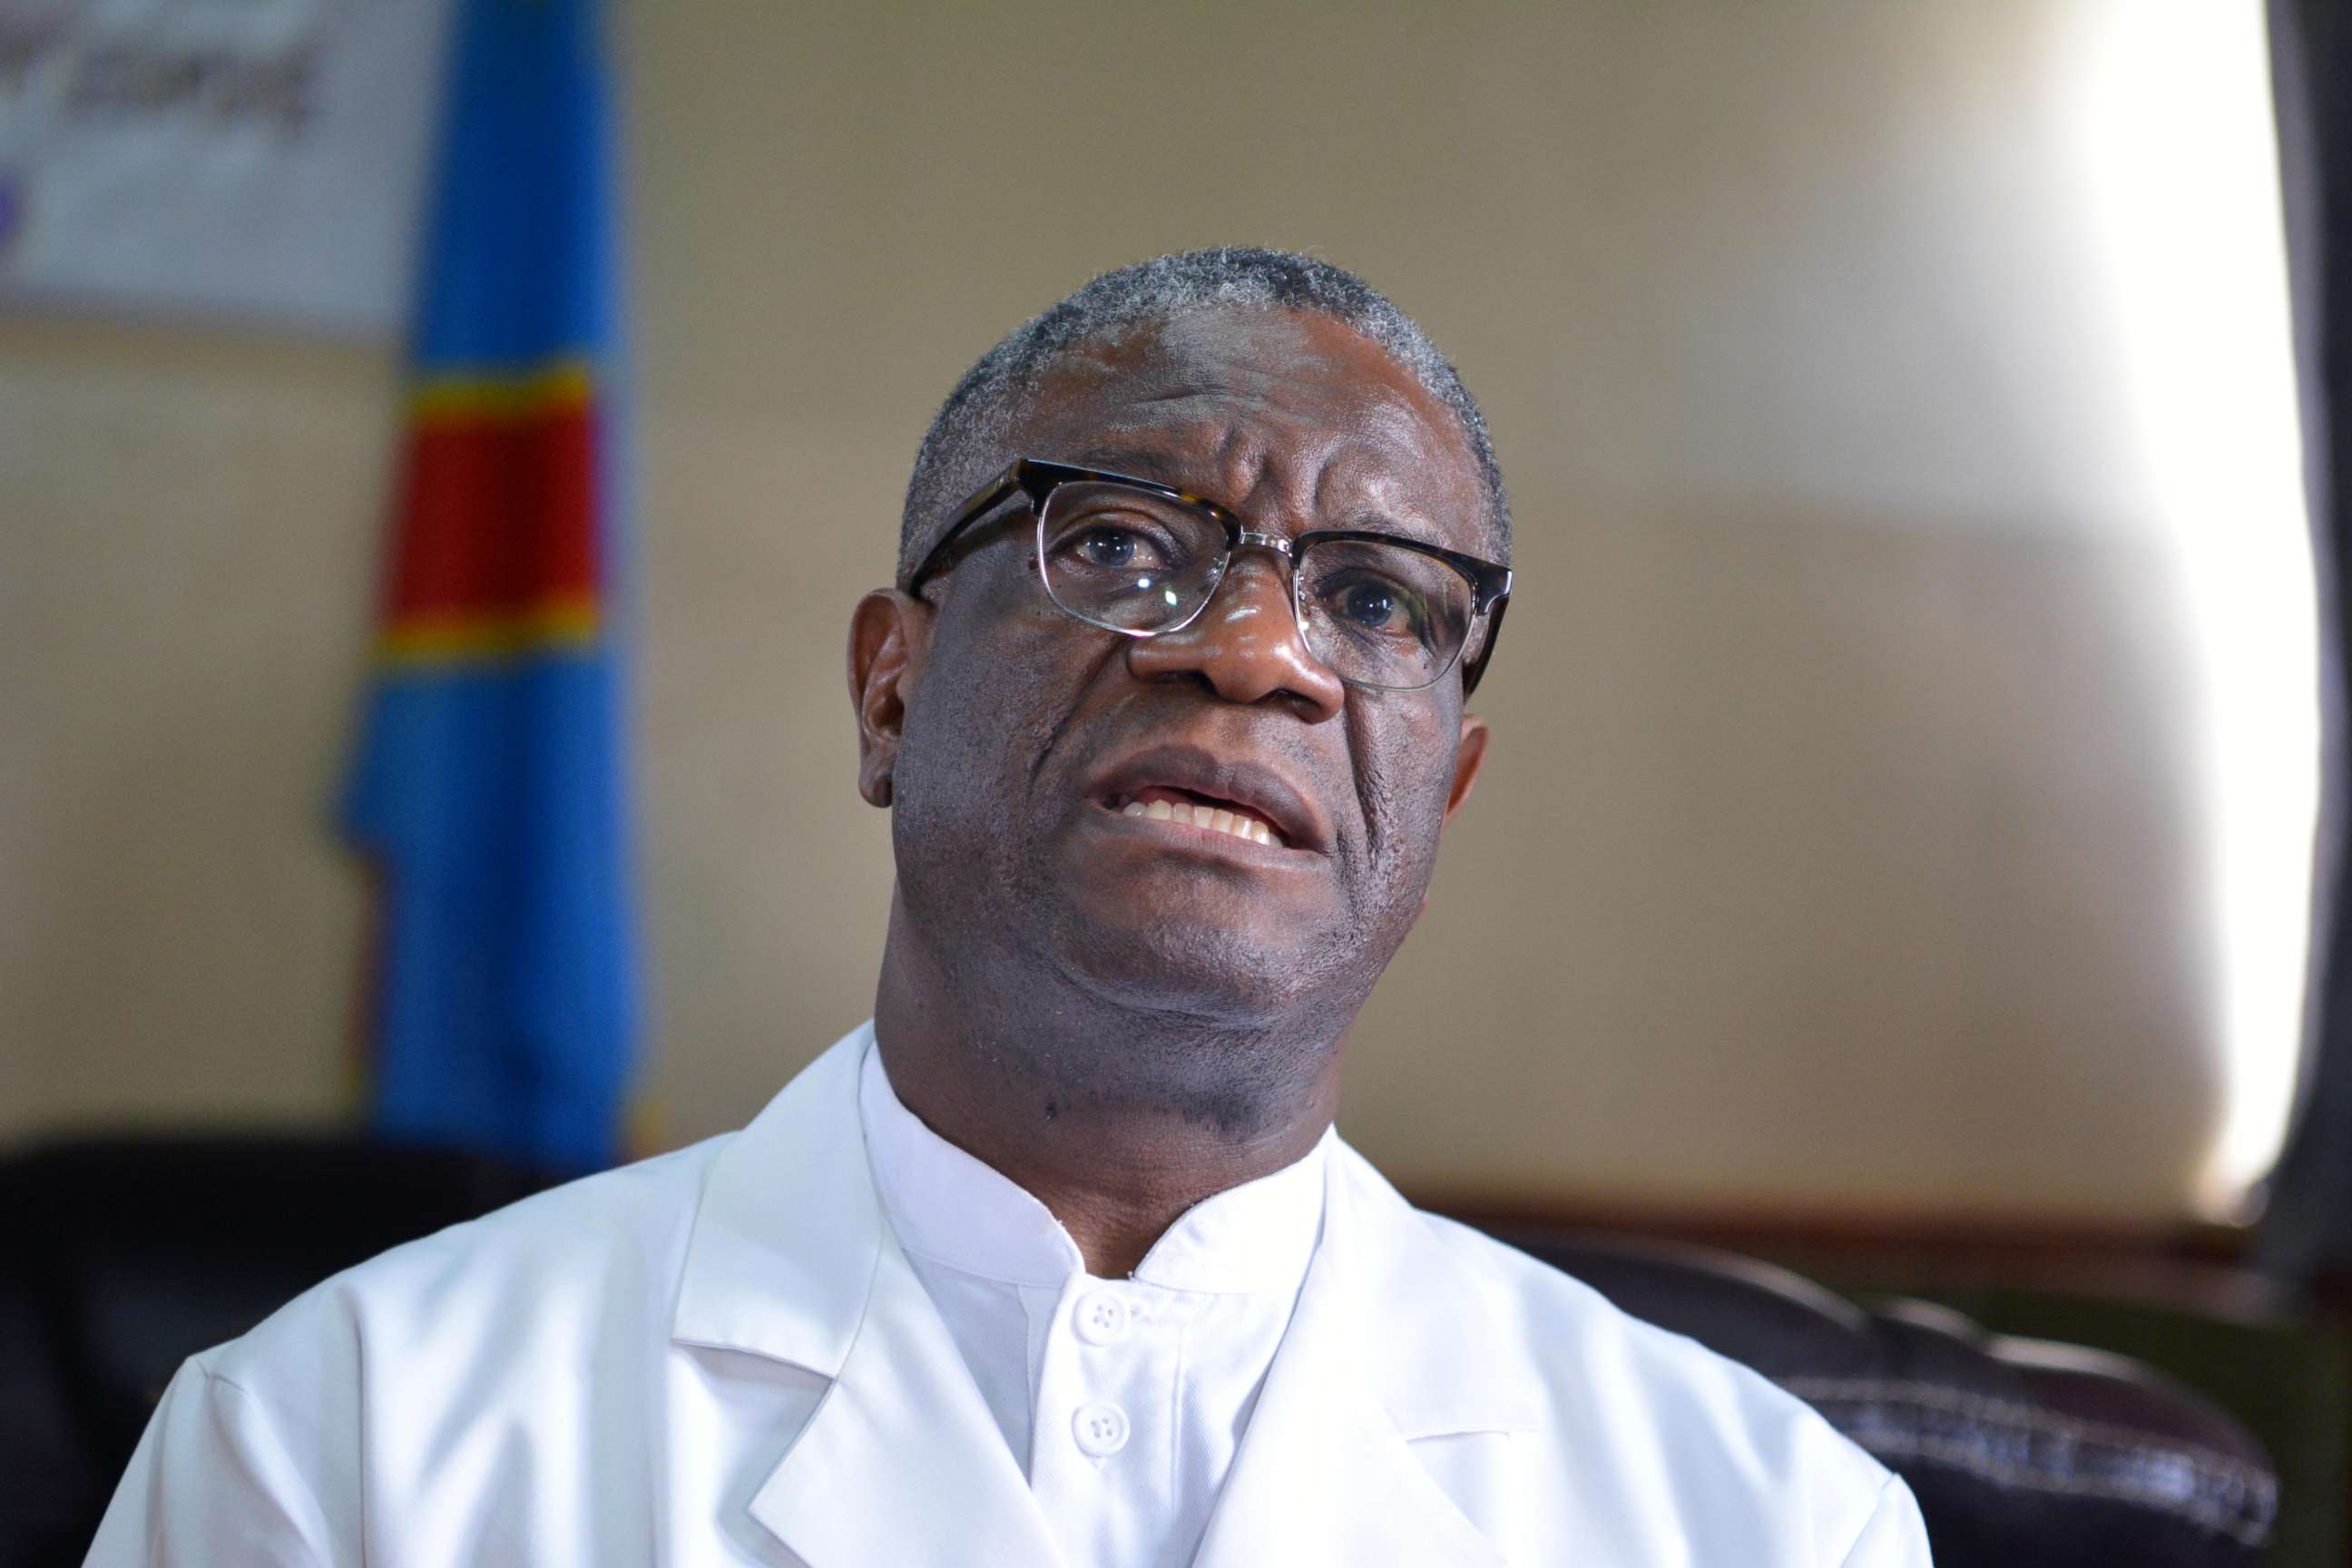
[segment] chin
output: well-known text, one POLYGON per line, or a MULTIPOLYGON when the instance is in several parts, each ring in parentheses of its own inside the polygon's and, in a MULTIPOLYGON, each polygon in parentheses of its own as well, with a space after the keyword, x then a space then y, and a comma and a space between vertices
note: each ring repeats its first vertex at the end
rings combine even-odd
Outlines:
POLYGON ((1304 1015, 1328 1017, 1329 948, 1286 932, 1284 939, 1213 921, 1179 919, 1157 912, 1146 924, 1130 920, 1075 920, 1061 927, 1055 957, 1060 966, 1081 989, 1103 1003, 1138 1012, 1196 1018, 1203 1028, 1218 1032, 1291 1032, 1304 1015))
POLYGON ((1313 983, 1318 976, 1295 954, 1255 946, 1228 931, 1162 926, 1150 931, 1072 927, 1054 957, 1070 994, 1082 998, 1080 1028, 1044 1047, 1031 1067, 1071 1102, 1150 1109, 1234 1138, 1250 1138, 1294 1115, 1361 997, 1339 1005, 1313 983))

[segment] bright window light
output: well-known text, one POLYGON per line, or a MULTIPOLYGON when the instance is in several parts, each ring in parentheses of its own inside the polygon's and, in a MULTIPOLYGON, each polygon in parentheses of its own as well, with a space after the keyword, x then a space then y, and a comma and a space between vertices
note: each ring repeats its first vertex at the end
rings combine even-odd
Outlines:
POLYGON ((2211 1020, 2224 1088, 2195 1197, 2207 1218, 2246 1219, 2249 1190, 2269 1172, 2282 1147, 2296 1084, 2318 768, 2316 623, 2290 334, 2285 260, 2263 6, 2259 0, 2106 0, 2072 9, 2068 58, 2082 140, 2078 146, 2146 480, 2179 555, 2198 658, 2192 691, 2212 958, 2220 989, 2211 1020))

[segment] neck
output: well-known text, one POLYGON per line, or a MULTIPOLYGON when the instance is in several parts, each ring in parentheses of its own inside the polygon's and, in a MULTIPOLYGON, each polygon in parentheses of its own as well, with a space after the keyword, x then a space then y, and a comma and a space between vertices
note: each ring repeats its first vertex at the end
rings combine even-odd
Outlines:
POLYGON ((1267 1030, 1228 1031, 1147 1011, 1107 1013, 1099 1004, 1078 1005, 1064 985, 991 983, 961 986, 929 952, 895 900, 875 1012, 877 1041, 897 1097, 932 1131, 1019 1184, 1046 1206, 1075 1240, 1093 1276, 1127 1277, 1184 1211, 1215 1194, 1280 1170, 1310 1152, 1337 1112, 1340 1053, 1336 1037, 1303 1043, 1267 1030), (1181 1085, 1154 1085, 1153 1066, 1183 1067, 1181 1085))

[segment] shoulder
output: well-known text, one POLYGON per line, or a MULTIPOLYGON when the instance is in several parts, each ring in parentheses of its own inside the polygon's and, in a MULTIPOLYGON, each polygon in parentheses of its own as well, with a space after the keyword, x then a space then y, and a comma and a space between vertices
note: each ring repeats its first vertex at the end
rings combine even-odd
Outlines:
POLYGON ((264 1398, 299 1406, 315 1399, 364 1404, 371 1419, 425 1418, 589 1381, 616 1387, 633 1370, 651 1376, 681 1312, 689 1259, 706 1230, 719 1254, 717 1287, 738 1288, 747 1274, 774 1289, 782 1280, 804 1296, 819 1288, 836 1256, 871 1250, 871 1226, 843 1217, 860 1206, 845 1194, 866 1169, 854 1092, 870 1027, 860 1026, 803 1068, 743 1130, 563 1185, 384 1253, 305 1292, 244 1337, 196 1358, 203 1372, 264 1398))
MULTIPOLYGON (((369 1499, 497 1494, 504 1481, 484 1441, 560 1456, 569 1445, 625 1441, 582 1418, 580 1402, 600 1384, 633 1397, 632 1373, 662 1347, 677 1267, 710 1169, 725 1138, 560 1187, 382 1254, 302 1293, 244 1336, 191 1359, 167 1391, 118 1490, 90 1561, 155 1562, 154 1542, 171 1540, 179 1561, 359 1561, 364 1521, 416 1512, 405 1503, 390 1510, 369 1499)), ((549 1474, 572 1474, 559 1458, 549 1474)))
POLYGON ((1499 1353, 1528 1358, 1527 1373, 1560 1405, 1573 1400, 1584 1408, 1608 1407, 1607 1400, 1634 1399, 1661 1420, 1677 1421, 1676 1435, 1685 1445, 1786 1450, 1818 1441, 1875 1484, 1885 1469, 1836 1432, 1817 1412, 1759 1373, 1683 1335, 1628 1314, 1582 1280, 1459 1222, 1415 1209, 1412 1215, 1482 1284, 1490 1307, 1506 1329, 1499 1353))
POLYGON ((1405 1384, 1441 1376, 1455 1386, 1518 1391, 1513 1463, 1535 1467, 1561 1500, 1562 1517, 1607 1538, 1613 1517, 1629 1542, 1664 1526, 1693 1544, 1711 1541, 1749 1562, 1840 1562, 1883 1511, 1910 1508, 1902 1482, 1808 1406, 1759 1373, 1687 1338, 1629 1315, 1582 1281, 1462 1224, 1413 1208, 1350 1151, 1349 1178, 1367 1250, 1387 1276, 1370 1316, 1375 1342, 1415 1363, 1405 1384))
POLYGON ((595 1331, 665 1310, 709 1169, 732 1134, 576 1181, 399 1247, 329 1279, 286 1305, 245 1336, 195 1358, 204 1372, 248 1391, 351 1381, 375 1368, 406 1376, 488 1355, 510 1358, 593 1339, 595 1331))

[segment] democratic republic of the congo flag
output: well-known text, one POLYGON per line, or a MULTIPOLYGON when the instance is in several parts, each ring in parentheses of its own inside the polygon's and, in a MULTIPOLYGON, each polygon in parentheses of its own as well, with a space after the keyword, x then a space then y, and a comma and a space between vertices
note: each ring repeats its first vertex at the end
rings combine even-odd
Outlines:
POLYGON ((373 1126, 389 1136, 462 1143, 555 1168, 589 1169, 617 1158, 637 1019, 622 689, 613 381, 617 339, 613 163, 598 21, 591 0, 454 0, 446 98, 410 355, 405 431, 362 731, 342 807, 343 830, 373 865, 381 903, 367 1007, 366 1067, 373 1126))

